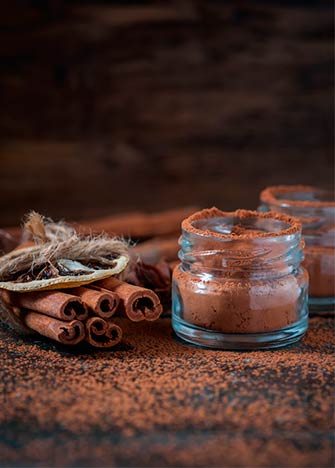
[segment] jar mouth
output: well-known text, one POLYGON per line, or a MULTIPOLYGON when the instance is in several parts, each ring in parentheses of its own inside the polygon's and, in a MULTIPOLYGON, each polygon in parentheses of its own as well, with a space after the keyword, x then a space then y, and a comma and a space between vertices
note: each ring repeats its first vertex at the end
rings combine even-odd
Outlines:
POLYGON ((260 198, 263 203, 283 207, 307 207, 320 208, 335 207, 335 197, 333 192, 329 190, 326 190, 311 186, 297 185, 292 186, 272 186, 268 187, 261 192, 260 198))
POLYGON ((292 235, 301 232, 301 223, 295 218, 282 213, 268 212, 264 213, 260 212, 245 210, 237 210, 233 212, 224 212, 214 207, 200 211, 193 214, 182 222, 182 229, 188 232, 200 235, 219 239, 240 240, 249 240, 261 238, 269 238, 292 235))

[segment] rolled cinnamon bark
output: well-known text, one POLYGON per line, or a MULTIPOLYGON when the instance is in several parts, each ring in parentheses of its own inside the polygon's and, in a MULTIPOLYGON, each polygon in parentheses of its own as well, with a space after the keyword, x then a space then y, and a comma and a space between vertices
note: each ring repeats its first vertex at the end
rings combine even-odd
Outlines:
POLYGON ((110 234, 128 236, 135 239, 140 239, 153 237, 162 235, 179 234, 182 220, 197 210, 195 207, 184 207, 177 209, 164 211, 156 213, 147 213, 135 212, 119 215, 110 216, 80 223, 79 231, 85 233, 99 233, 103 231, 110 234))
MULTIPOLYGON (((151 237, 162 236, 167 236, 173 234, 177 236, 180 232, 181 221, 198 210, 198 207, 193 206, 189 206, 155 213, 132 212, 124 214, 104 217, 72 223, 79 232, 83 234, 99 233, 104 232, 110 234, 126 236, 136 239, 147 239, 151 237)), ((6 231, 15 238, 18 244, 23 230, 19 227, 6 227, 6 231)))
POLYGON ((71 289, 71 293, 80 298, 84 304, 90 308, 94 313, 100 317, 105 318, 110 318, 115 312, 119 304, 120 300, 117 294, 113 292, 97 288, 93 286, 87 287, 80 287, 71 289))
POLYGON ((7 324, 13 329, 21 334, 28 335, 34 334, 34 331, 27 327, 22 320, 22 316, 23 312, 20 308, 7 304, 0 300, 0 318, 1 322, 3 322, 7 324))
POLYGON ((43 314, 28 310, 20 313, 20 318, 24 324, 30 329, 44 336, 57 341, 63 344, 70 345, 75 345, 80 342, 85 338, 85 328, 82 322, 75 320, 68 322, 61 321, 43 314))
POLYGON ((99 286, 117 293, 120 298, 120 303, 119 310, 123 311, 128 317, 131 320, 136 322, 144 320, 153 321, 159 318, 162 312, 162 306, 158 297, 153 291, 145 288, 136 286, 120 281, 113 277, 97 282, 98 286, 99 286))
POLYGON ((19 226, 9 226, 11 227, 7 227, 3 228, 8 234, 16 240, 17 244, 19 244, 21 238, 22 232, 22 228, 19 226))
POLYGON ((171 285, 171 275, 172 271, 168 262, 162 261, 154 265, 145 263, 141 261, 133 263, 128 269, 125 275, 125 281, 136 286, 140 286, 148 289, 156 291, 156 289, 166 288, 166 287, 171 285))
POLYGON ((0 255, 10 252, 12 250, 18 245, 19 241, 12 235, 7 231, 0 228, 0 255))
POLYGON ((108 348, 114 346, 120 342, 122 338, 122 329, 117 325, 109 321, 107 321, 99 317, 91 317, 86 321, 85 325, 86 333, 85 340, 90 344, 95 347, 102 348, 108 348))
POLYGON ((162 238, 154 238, 138 244, 131 249, 131 253, 139 257, 142 262, 149 264, 155 264, 164 259, 164 260, 168 262, 178 260, 178 249, 179 251, 178 236, 172 236, 174 237, 162 238))
POLYGON ((171 293, 172 271, 169 263, 163 260, 154 265, 148 264, 141 261, 136 262, 130 266, 125 277, 125 281, 136 286, 140 286, 154 291, 160 299, 164 312, 166 312, 171 309, 171 293))
POLYGON ((85 320, 88 316, 88 309, 79 297, 58 291, 35 291, 20 293, 0 289, 0 298, 7 303, 19 307, 35 311, 63 321, 70 321, 75 319, 80 320, 85 320))

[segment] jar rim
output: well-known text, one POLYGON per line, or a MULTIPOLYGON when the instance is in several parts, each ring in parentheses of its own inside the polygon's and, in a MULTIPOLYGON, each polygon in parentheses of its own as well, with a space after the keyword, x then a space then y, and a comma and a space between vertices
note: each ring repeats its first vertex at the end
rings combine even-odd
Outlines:
POLYGON ((261 238, 276 238, 301 233, 301 222, 296 218, 283 213, 271 212, 261 212, 241 209, 231 212, 222 211, 215 207, 204 209, 194 213, 182 221, 182 229, 188 232, 204 236, 208 236, 219 239, 242 240, 249 240, 261 238), (222 233, 197 227, 193 224, 197 221, 214 219, 212 218, 231 218, 240 219, 241 221, 249 219, 271 219, 276 221, 280 221, 288 225, 289 227, 275 231, 264 232, 258 231, 247 231, 243 233, 222 233))
POLYGON ((320 208, 335 207, 335 200, 324 200, 320 199, 310 200, 302 200, 291 198, 289 197, 294 193, 313 193, 321 196, 331 192, 317 187, 305 185, 279 185, 277 186, 269 186, 262 191, 260 195, 260 200, 265 203, 277 206, 286 206, 306 208, 310 207, 313 208, 320 208), (279 198, 279 194, 283 196, 283 198, 279 198))

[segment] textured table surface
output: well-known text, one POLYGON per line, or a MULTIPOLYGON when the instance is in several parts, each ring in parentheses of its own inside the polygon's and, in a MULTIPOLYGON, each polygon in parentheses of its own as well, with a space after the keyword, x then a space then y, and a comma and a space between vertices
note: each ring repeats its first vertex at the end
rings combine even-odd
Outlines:
POLYGON ((160 319, 157 323, 125 324, 125 340, 115 351, 96 352, 84 347, 72 351, 46 340, 18 337, 4 326, 0 327, 0 371, 1 399, 0 426, 0 458, 2 466, 207 466, 330 467, 334 459, 333 426, 333 391, 334 321, 330 318, 312 318, 307 335, 299 344, 280 351, 254 352, 227 352, 207 350, 183 344, 174 337, 169 319, 160 319))

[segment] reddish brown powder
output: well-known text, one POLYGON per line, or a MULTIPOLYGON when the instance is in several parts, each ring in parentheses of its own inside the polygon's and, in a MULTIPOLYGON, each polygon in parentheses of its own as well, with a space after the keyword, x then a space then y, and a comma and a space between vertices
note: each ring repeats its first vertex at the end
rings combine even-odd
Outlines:
POLYGON ((307 270, 309 274, 309 293, 311 297, 319 298, 326 297, 335 297, 335 249, 317 246, 306 246, 304 250, 305 258, 303 265, 307 270))
POLYGON ((189 232, 206 236, 210 236, 217 239, 229 239, 235 237, 242 240, 266 237, 283 236, 293 234, 301 231, 301 223, 296 218, 280 213, 262 213, 255 211, 239 209, 233 212, 224 212, 215 207, 202 210, 191 215, 182 222, 182 229, 189 232), (196 221, 212 219, 213 218, 220 218, 223 217, 235 217, 241 220, 254 219, 270 219, 283 222, 290 227, 274 232, 265 232, 255 229, 241 231, 241 228, 228 234, 221 233, 195 227, 196 221))
POLYGON ((254 333, 278 330, 298 321, 301 317, 301 312, 298 305, 302 286, 307 280, 307 271, 297 277, 293 275, 288 275, 280 279, 256 281, 251 282, 246 280, 242 281, 216 280, 204 281, 189 274, 177 268, 174 272, 174 279, 178 287, 183 304, 182 318, 187 322, 200 327, 225 333, 254 333))
POLYGON ((331 199, 332 195, 330 192, 312 186, 298 185, 287 186, 283 185, 284 186, 272 186, 268 187, 261 192, 260 197, 261 201, 267 204, 280 206, 284 204, 289 206, 306 208, 307 207, 316 208, 335 207, 335 201, 331 199), (292 200, 291 195, 298 192, 299 193, 313 193, 322 199, 312 200, 292 200))
MULTIPOLYGON (((210 330, 226 333, 253 333, 273 331, 286 327, 299 321, 305 312, 301 308, 301 297, 308 282, 308 277, 304 270, 300 273, 285 273, 285 261, 280 266, 282 271, 270 274, 265 270, 260 277, 259 257, 255 253, 255 248, 259 251, 263 245, 251 243, 255 239, 273 238, 301 232, 301 225, 296 219, 283 214, 265 213, 243 210, 229 213, 220 211, 216 207, 193 214, 182 223, 184 232, 202 234, 201 249, 208 251, 217 251, 217 254, 206 257, 206 280, 204 277, 202 267, 198 268, 198 276, 186 270, 182 266, 175 269, 173 276, 178 298, 181 304, 180 318, 189 323, 210 330), (279 231, 266 232, 256 229, 250 229, 241 222, 231 226, 231 233, 223 234, 195 227, 196 221, 209 220, 222 217, 232 217, 240 220, 255 219, 269 219, 283 222, 287 227, 279 231), (234 254, 232 259, 225 260, 225 244, 218 244, 217 239, 232 240, 228 247, 234 254), (213 272, 214 267, 221 272, 223 258, 226 263, 224 274, 219 277, 217 271, 213 272), (253 278, 253 269, 258 267, 259 280, 253 278)), ((273 257, 281 257, 284 253, 281 243, 277 242, 267 248, 273 257)))
POLYGON ((305 259, 302 265, 308 270, 309 276, 309 295, 314 298, 330 298, 335 296, 335 250, 333 244, 335 238, 330 236, 334 228, 335 218, 331 219, 330 211, 321 211, 327 209, 334 210, 335 205, 334 196, 331 192, 310 186, 297 185, 295 186, 275 186, 269 187, 262 191, 260 197, 261 201, 267 204, 270 209, 281 209, 294 211, 301 209, 303 214, 300 220, 303 226, 303 234, 308 236, 308 244, 304 249, 305 259), (314 193, 318 199, 314 200, 295 200, 291 198, 293 194, 296 193, 314 193), (306 214, 310 208, 310 217, 306 214))
POLYGON ((0 325, 0 384, 1 388, 0 435, 1 466, 131 466, 274 467, 331 467, 334 459, 333 429, 334 399, 334 323, 332 319, 313 318, 306 336, 298 345, 281 350, 262 352, 221 352, 184 345, 172 336, 170 319, 161 319, 155 323, 122 323, 127 342, 111 352, 93 352, 84 346, 79 352, 40 338, 23 339, 0 325))

